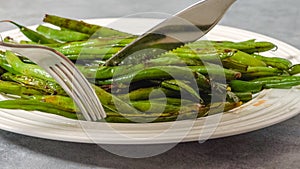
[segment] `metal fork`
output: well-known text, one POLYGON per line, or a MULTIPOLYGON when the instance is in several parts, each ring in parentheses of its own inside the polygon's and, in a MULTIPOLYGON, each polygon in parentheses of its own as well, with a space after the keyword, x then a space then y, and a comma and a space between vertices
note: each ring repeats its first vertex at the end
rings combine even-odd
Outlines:
POLYGON ((84 76, 67 57, 53 49, 47 47, 35 45, 23 45, 0 42, 0 49, 9 50, 13 52, 17 53, 29 59, 34 62, 42 68, 52 76, 61 86, 66 92, 74 101, 79 108, 84 117, 88 121, 95 121, 106 117, 106 114, 99 99, 96 94, 91 85, 84 76))

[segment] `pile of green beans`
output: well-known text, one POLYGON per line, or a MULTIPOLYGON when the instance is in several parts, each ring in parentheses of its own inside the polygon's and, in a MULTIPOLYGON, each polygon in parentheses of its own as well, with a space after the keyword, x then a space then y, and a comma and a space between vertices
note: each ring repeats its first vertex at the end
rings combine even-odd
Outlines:
MULTIPOLYGON (((101 121, 122 123, 137 122, 161 122, 190 119, 207 116, 212 114, 219 113, 235 108, 252 99, 252 95, 265 89, 274 88, 282 88, 287 89, 300 84, 300 64, 292 64, 289 60, 278 57, 266 57, 260 53, 276 49, 276 45, 269 42, 258 42, 253 39, 241 42, 221 41, 211 41, 203 40, 187 44, 181 47, 150 58, 146 56, 139 59, 136 64, 123 62, 115 66, 105 66, 105 62, 117 52, 137 38, 137 36, 102 26, 91 24, 78 20, 51 15, 45 15, 44 22, 55 26, 53 28, 41 24, 34 30, 28 28, 12 21, 5 21, 16 25, 29 40, 16 41, 8 36, 4 39, 7 43, 36 44, 50 47, 60 52, 70 59, 92 84, 96 93, 104 107, 107 117, 101 121)), ((74 102, 51 76, 37 65, 24 57, 9 51, 0 51, 0 93, 15 97, 13 99, 0 101, 0 108, 31 110, 37 110, 70 118, 84 120, 74 102)))

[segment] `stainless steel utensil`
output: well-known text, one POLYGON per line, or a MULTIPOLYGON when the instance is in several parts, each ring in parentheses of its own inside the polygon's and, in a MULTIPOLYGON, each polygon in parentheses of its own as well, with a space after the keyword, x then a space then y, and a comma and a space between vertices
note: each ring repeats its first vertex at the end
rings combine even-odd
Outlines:
POLYGON ((202 37, 214 27, 220 20, 229 7, 237 0, 205 0, 196 3, 193 5, 185 9, 155 26, 131 43, 121 50, 111 58, 104 64, 109 65, 117 65, 122 62, 123 59, 137 52, 139 53, 136 54, 130 60, 139 59, 138 57, 153 55, 157 55, 164 52, 178 47, 186 43, 195 41, 202 37), (144 49, 151 49, 148 52, 144 49))
POLYGON ((105 112, 97 96, 92 87, 88 81, 69 59, 60 53, 53 49, 47 47, 35 45, 25 45, 11 44, 0 42, 0 49, 9 50, 16 53, 20 54, 25 57, 29 58, 30 60, 34 62, 50 74, 61 86, 67 93, 72 98, 79 108, 85 119, 89 121, 95 121, 106 117, 105 112))

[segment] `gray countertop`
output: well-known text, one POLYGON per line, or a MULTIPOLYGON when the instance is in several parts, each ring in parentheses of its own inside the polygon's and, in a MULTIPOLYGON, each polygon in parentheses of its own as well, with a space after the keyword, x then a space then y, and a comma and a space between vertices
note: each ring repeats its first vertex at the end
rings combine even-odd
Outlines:
MULTIPOLYGON (((62 169, 115 168, 203 168, 207 169, 222 168, 252 169, 256 168, 263 169, 295 169, 300 168, 300 115, 276 125, 248 133, 224 138, 210 140, 201 144, 197 142, 181 143, 172 149, 162 154, 152 157, 141 159, 134 159, 117 156, 100 148, 96 145, 90 144, 84 144, 54 141, 30 137, 12 133, 6 131, 0 130, 0 169, 32 169, 49 168, 62 169)), ((92 0, 88 1, 84 0, 66 0, 62 1, 56 0, 24 0, 20 1, 14 0, 0 0, 2 2, 0 6, 0 20, 5 19, 11 19, 25 25, 29 25, 41 23, 42 18, 45 13, 53 14, 75 18, 89 18, 120 17, 132 14, 144 12, 156 12, 172 14, 188 6, 197 0, 180 1, 176 0, 170 0, 164 3, 160 0, 143 1, 133 0, 112 1, 96 0, 92 0)), ((288 43, 300 49, 300 1, 292 0, 239 0, 232 7, 222 20, 221 24, 253 31, 273 37, 288 43)), ((15 27, 1 23, 0 26, 0 31, 6 31, 15 27)))

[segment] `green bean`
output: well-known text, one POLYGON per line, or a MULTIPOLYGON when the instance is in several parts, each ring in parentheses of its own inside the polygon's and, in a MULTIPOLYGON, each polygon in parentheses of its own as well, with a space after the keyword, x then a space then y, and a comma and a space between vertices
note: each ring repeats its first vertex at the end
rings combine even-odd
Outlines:
MULTIPOLYGON (((207 66, 209 67, 201 66, 191 66, 186 68, 182 67, 174 66, 155 66, 157 67, 153 67, 147 68, 138 72, 134 72, 126 75, 117 77, 113 79, 110 79, 102 81, 98 81, 100 85, 109 84, 113 82, 129 82, 130 79, 132 83, 133 82, 149 79, 168 79, 172 78, 171 74, 174 75, 179 78, 184 79, 186 79, 184 77, 189 74, 199 72, 197 73, 203 74, 216 75, 214 76, 218 77, 222 76, 227 78, 228 79, 235 79, 240 77, 241 75, 240 73, 232 70, 224 69, 218 66, 207 66)), ((192 79, 192 77, 189 78, 192 79)))
POLYGON ((253 56, 244 52, 240 51, 235 52, 231 57, 230 57, 223 59, 229 62, 233 62, 235 63, 244 65, 249 66, 262 67, 266 67, 266 66, 265 62, 261 61, 262 60, 257 59, 253 56))
POLYGON ((148 60, 142 64, 146 65, 145 66, 145 67, 158 66, 169 66, 173 65, 182 66, 190 66, 203 65, 202 61, 200 60, 191 59, 191 58, 178 57, 174 55, 164 55, 160 57, 154 59, 148 60))
POLYGON ((248 67, 246 72, 242 72, 242 75, 243 79, 252 79, 260 77, 275 76, 280 75, 284 73, 283 71, 276 68, 268 67, 250 67, 252 66, 248 67))
POLYGON ((18 72, 14 70, 12 66, 8 63, 5 55, 5 52, 0 51, 0 67, 7 71, 12 73, 17 74, 18 72))
POLYGON ((137 64, 139 65, 129 66, 116 66, 112 67, 102 66, 92 66, 94 67, 88 66, 77 66, 77 67, 87 78, 104 79, 108 79, 126 74, 131 73, 135 71, 138 71, 145 68, 145 65, 141 64, 137 64))
MULTIPOLYGON (((132 103, 129 103, 138 110, 143 111, 136 114, 135 114, 131 112, 130 113, 126 112, 122 112, 122 114, 118 113, 109 113, 108 115, 120 116, 124 115, 135 116, 144 116, 146 117, 150 115, 155 115, 157 111, 158 114, 160 110, 163 110, 162 114, 159 115, 162 116, 167 116, 174 113, 178 113, 179 107, 182 104, 179 104, 180 99, 175 100, 171 98, 166 99, 166 104, 163 104, 161 99, 155 99, 150 101, 150 103, 148 100, 140 101, 142 100, 130 102, 132 103), (148 111, 151 106, 154 108, 151 112, 148 111), (146 113, 147 111, 147 114, 143 114, 146 113)), ((32 98, 41 102, 46 103, 52 104, 55 107, 60 109, 61 110, 70 112, 74 113, 78 111, 78 109, 73 102, 71 98, 57 95, 50 95, 46 96, 33 96, 32 98)), ((184 101, 188 104, 190 102, 184 101)), ((107 105, 103 105, 106 107, 107 109, 107 105)))
POLYGON ((300 73, 300 64, 296 64, 292 66, 291 66, 288 71, 289 74, 291 75, 295 75, 300 73))
POLYGON ((58 43, 46 44, 41 44, 37 42, 30 41, 26 40, 20 40, 19 43, 20 44, 37 45, 40 45, 52 48, 58 47, 62 45, 62 43, 58 43))
POLYGON ((131 105, 140 111, 144 113, 150 114, 159 113, 167 113, 167 117, 170 114, 177 114, 180 109, 180 106, 178 106, 166 104, 159 102, 160 103, 150 100, 143 100, 141 101, 133 101, 132 100, 131 105))
POLYGON ((271 77, 263 77, 252 80, 252 82, 257 82, 262 83, 264 88, 291 88, 293 86, 300 85, 300 76, 273 76, 271 77))
POLYGON ((108 28, 96 25, 91 24, 81 21, 70 19, 52 15, 48 15, 48 14, 44 17, 43 21, 49 23, 50 23, 59 27, 65 28, 71 30, 92 35, 96 33, 98 35, 96 36, 104 37, 123 36, 128 36, 129 34, 123 32, 108 28))
POLYGON ((256 93, 261 91, 262 90, 263 84, 259 82, 253 82, 238 80, 231 80, 229 84, 233 92, 247 92, 256 93))
POLYGON ((66 93, 60 85, 55 82, 43 80, 35 77, 22 75, 20 74, 13 74, 9 72, 7 72, 0 77, 4 80, 6 80, 13 81, 24 85, 25 86, 35 89, 42 92, 50 94, 67 95, 66 93))
POLYGON ((181 98, 181 94, 180 91, 177 91, 156 86, 152 86, 150 87, 139 88, 134 90, 133 90, 126 94, 122 94, 117 96, 119 98, 122 100, 123 100, 127 99, 136 101, 139 100, 145 100, 149 99, 150 94, 151 94, 151 98, 157 98, 161 97, 162 92, 164 93, 166 97, 171 98, 181 98))
POLYGON ((211 115, 224 112, 226 113, 226 112, 242 105, 242 102, 229 102, 225 101, 227 102, 212 103, 211 105, 207 106, 209 109, 209 110, 206 115, 211 115))
POLYGON ((237 51, 236 49, 231 49, 219 47, 218 48, 214 48, 203 46, 205 47, 200 46, 199 48, 192 48, 188 46, 183 46, 172 51, 162 55, 162 56, 166 56, 170 55, 175 56, 182 58, 189 58, 191 59, 214 63, 219 61, 233 56, 237 51))
POLYGON ((225 59, 221 61, 223 62, 222 63, 224 67, 224 68, 231 69, 238 71, 246 71, 248 67, 248 65, 241 63, 240 63, 236 61, 234 61, 230 59, 225 59))
POLYGON ((189 47, 185 46, 177 49, 169 53, 166 54, 181 57, 186 57, 194 59, 213 63, 222 61, 223 65, 227 68, 232 68, 240 70, 245 70, 249 66, 266 66, 266 64, 262 61, 247 53, 240 51, 236 49, 224 48, 220 47, 214 48, 197 48, 193 50, 192 51, 189 47))
MULTIPOLYGON (((102 104, 107 114, 107 118, 99 121, 120 122, 158 122, 191 119, 211 115, 232 109, 252 99, 252 94, 267 88, 289 88, 296 85, 300 85, 300 80, 298 76, 290 76, 300 72, 300 66, 294 65, 288 60, 282 58, 262 56, 256 53, 268 51, 277 47, 271 42, 259 42, 251 40, 241 42, 223 41, 199 41, 187 44, 183 46, 151 58, 147 54, 143 57, 127 63, 130 57, 117 66, 103 66, 104 62, 138 37, 108 28, 58 16, 46 15, 43 21, 59 27, 61 29, 54 29, 40 25, 36 32, 13 22, 16 25, 30 37, 33 41, 21 41, 20 43, 41 44, 52 48, 64 54, 76 64, 78 68, 90 82, 95 81, 94 89, 102 104), (219 81, 221 77, 225 77, 224 82, 219 81), (220 99, 213 100, 211 96, 215 96, 220 99), (194 81, 197 88, 192 87, 194 81)), ((0 92, 20 96, 21 99, 0 102, 0 107, 7 108, 17 108, 27 110, 39 110, 77 119, 78 108, 72 100, 47 72, 26 58, 8 51, 0 53, 0 71, 1 76, 0 85, 0 92)), ((10 43, 19 43, 13 40, 7 38, 10 43)), ((153 49, 151 55, 156 54, 153 49)), ((160 44, 153 47, 161 47, 160 44)), ((83 119, 79 113, 79 119, 83 119)))
POLYGON ((224 77, 228 80, 232 80, 234 79, 241 78, 241 73, 233 70, 228 69, 224 69, 223 67, 216 65, 211 65, 207 66, 189 66, 190 69, 204 75, 208 75, 212 77, 213 78, 224 77))
POLYGON ((109 116, 102 120, 99 121, 103 121, 111 123, 129 123, 146 122, 161 122, 174 121, 179 116, 175 115, 172 115, 174 116, 166 117, 159 117, 155 116, 149 117, 142 116, 138 117, 134 116, 126 116, 121 117, 117 116, 118 117, 113 116, 109 116))
POLYGON ((253 54, 254 57, 266 63, 267 66, 269 66, 280 69, 281 70, 288 70, 292 65, 292 63, 288 60, 283 58, 275 57, 267 57, 260 55, 257 54, 253 54))
POLYGON ((190 94, 190 96, 194 97, 199 103, 202 103, 203 101, 200 96, 199 93, 198 89, 199 88, 195 89, 187 84, 185 84, 189 82, 186 82, 178 80, 165 80, 167 81, 163 81, 161 85, 162 85, 162 87, 181 92, 181 89, 185 91, 190 94))
POLYGON ((129 116, 123 117, 107 117, 104 121, 112 123, 118 122, 119 123, 128 123, 145 122, 149 122, 153 123, 160 122, 168 122, 177 120, 181 120, 194 119, 197 117, 197 114, 193 112, 189 112, 191 113, 186 113, 178 115, 165 116, 159 117, 155 116, 151 117, 143 117, 145 116, 137 117, 133 117, 129 116))
MULTIPOLYGON (((94 47, 90 48, 82 47, 64 48, 59 47, 54 49, 60 52, 65 55, 81 55, 81 57, 84 57, 85 55, 90 56, 90 55, 99 56, 98 58, 107 59, 111 57, 109 54, 114 54, 123 48, 121 47, 114 47, 108 46, 106 47, 94 47), (102 58, 102 56, 104 56, 108 57, 106 58, 102 58), (110 56, 107 56, 105 55, 109 55, 110 56)), ((98 57, 93 57, 96 58, 98 57)))
POLYGON ((84 118, 80 115, 77 115, 73 113, 71 113, 67 111, 62 110, 59 108, 54 107, 53 105, 49 105, 48 103, 44 103, 39 101, 34 100, 30 100, 19 99, 15 100, 4 100, 0 101, 0 108, 11 109, 20 109, 30 111, 40 111, 44 112, 58 115, 73 119, 82 119, 84 118))
MULTIPOLYGON (((248 70, 244 73, 249 73, 262 72, 270 72, 279 73, 283 73, 283 71, 276 68, 268 67, 254 67, 250 66, 246 69, 248 70)), ((245 72, 241 72, 243 73, 245 72)))
POLYGON ((53 15, 50 15, 46 14, 43 20, 43 22, 49 23, 55 25, 59 27, 65 28, 69 30, 73 30, 79 32, 91 35, 95 33, 98 30, 102 28, 101 26, 85 23, 85 22, 61 17, 53 15))
POLYGON ((184 67, 174 66, 157 66, 155 67, 147 68, 140 71, 131 73, 111 79, 101 81, 101 80, 96 81, 96 83, 100 85, 104 85, 116 83, 124 83, 135 82, 143 80, 148 80, 153 79, 151 80, 160 79, 169 79, 173 78, 188 79, 190 80, 195 78, 191 75, 193 75, 193 72, 189 69, 184 67), (172 77, 175 76, 177 77, 172 77))
POLYGON ((23 63, 15 54, 9 51, 6 51, 5 54, 7 61, 12 67, 13 70, 19 73, 27 76, 31 76, 46 80, 50 81, 55 82, 51 75, 50 75, 44 70, 37 65, 23 63))
POLYGON ((192 63, 186 60, 180 58, 165 57, 161 58, 152 59, 144 63, 140 64, 132 65, 112 66, 77 66, 82 73, 88 78, 95 78, 100 80, 114 78, 112 77, 116 77, 144 69, 153 67, 158 66, 185 66, 187 62, 191 63, 188 65, 199 65, 195 62, 192 64, 192 63))
POLYGON ((0 92, 4 93, 9 94, 20 96, 29 95, 41 95, 46 93, 44 93, 39 91, 25 86, 15 82, 6 81, 0 80, 0 92))
MULTIPOLYGON (((111 111, 107 109, 107 105, 104 105, 105 109, 109 111, 108 116, 143 116, 147 117, 152 116, 169 116, 171 112, 171 114, 175 113, 177 114, 179 109, 178 105, 168 104, 168 102, 172 102, 175 100, 169 99, 168 100, 167 104, 163 104, 162 105, 161 100, 155 100, 150 102, 145 100, 143 101, 135 101, 131 102, 131 105, 141 112, 137 114, 130 112, 122 112, 121 114, 116 111, 112 112, 111 111), (148 111, 151 106, 153 107, 150 113, 149 111, 148 111), (157 114, 158 112, 163 110, 162 114, 157 114)), ((54 107, 67 112, 75 113, 79 110, 78 109, 73 102, 71 98, 57 95, 52 95, 47 96, 34 96, 33 99, 34 100, 53 105, 54 107)))
POLYGON ((200 73, 196 72, 195 75, 196 82, 199 89, 199 91, 203 92, 204 91, 209 90, 211 87, 211 83, 209 79, 205 76, 200 73))
POLYGON ((300 85, 300 82, 299 81, 295 81, 293 82, 279 82, 275 84, 266 84, 265 83, 264 88, 268 89, 271 88, 288 89, 289 89, 295 86, 296 86, 300 85))
POLYGON ((37 32, 38 32, 42 34, 47 37, 51 37, 49 38, 54 39, 60 41, 68 42, 72 41, 76 41, 87 40, 90 36, 86 34, 78 32, 67 30, 60 30, 51 28, 46 26, 40 25, 36 28, 37 32))
MULTIPOLYGON (((39 101, 37 100, 27 100, 20 99, 16 100, 8 100, 0 101, 0 108, 13 109, 20 109, 24 110, 31 111, 35 110, 44 112, 58 115, 73 119, 83 119, 82 115, 67 111, 61 109, 61 107, 57 107, 51 104, 49 105, 48 103, 39 101)), ((153 113, 149 115, 145 114, 133 115, 135 114, 120 114, 113 112, 108 112, 110 111, 106 112, 107 116, 108 117, 103 120, 100 121, 115 122, 119 122, 117 123, 126 122, 134 122, 149 121, 146 119, 152 119, 156 121, 156 122, 160 121, 164 119, 164 121, 169 121, 172 119, 177 117, 177 114, 173 115, 167 114, 157 114, 153 113), (163 115, 159 117, 158 116, 158 115, 163 115)))
MULTIPOLYGON (((133 115, 138 113, 136 109, 135 109, 127 103, 124 102, 120 99, 111 94, 96 86, 94 86, 95 91, 101 102, 104 108, 108 109, 111 111, 118 112, 118 111, 122 113, 129 114, 133 115)), ((38 101, 40 102, 47 103, 61 110, 67 111, 70 112, 77 112, 78 110, 73 101, 70 97, 63 96, 57 95, 50 95, 40 96, 36 95, 29 98, 32 100, 38 101)))
POLYGON ((241 103, 233 103, 227 102, 225 103, 220 103, 212 105, 211 108, 207 107, 200 107, 197 112, 191 111, 191 107, 190 109, 180 113, 179 115, 175 114, 176 115, 165 116, 155 117, 157 116, 151 117, 147 117, 143 116, 139 117, 135 116, 136 117, 128 116, 122 117, 118 117, 110 116, 101 121, 104 121, 114 123, 132 123, 136 122, 145 121, 147 122, 150 121, 154 123, 157 122, 167 122, 171 121, 180 120, 195 119, 201 117, 207 116, 209 112, 210 116, 212 114, 221 113, 221 112, 230 110, 241 105, 241 103), (225 107, 222 110, 221 107, 225 107))
POLYGON ((43 35, 32 30, 26 27, 9 20, 5 20, 0 22, 9 22, 13 24, 19 28, 20 30, 26 37, 34 42, 36 42, 41 44, 45 44, 60 43, 55 40, 48 38, 43 35))
POLYGON ((55 95, 41 95, 43 96, 37 95, 35 95, 27 98, 30 98, 32 100, 41 101, 39 102, 47 103, 54 106, 55 107, 60 109, 61 110, 73 113, 79 112, 79 110, 75 104, 75 103, 71 98, 67 96, 55 95))
POLYGON ((252 100, 253 96, 252 98, 252 92, 234 92, 234 95, 237 96, 240 101, 244 102, 248 102, 248 101, 252 100))
MULTIPOLYGON (((197 46, 192 43, 175 49, 166 53, 160 55, 159 57, 173 57, 188 58, 192 60, 209 62, 213 63, 217 63, 221 60, 231 56, 239 50, 234 49, 219 47, 214 47, 207 45, 199 45, 197 46), (190 45, 192 46, 187 46, 190 45)), ((146 56, 151 53, 151 55, 155 54, 155 50, 150 50, 150 52, 143 54, 146 56)), ((117 65, 116 63, 123 61, 121 60, 123 59, 119 58, 114 60, 118 60, 118 61, 112 65, 108 64, 110 66, 117 65)), ((144 58, 140 59, 139 62, 144 62, 145 60, 144 58)))
POLYGON ((99 87, 94 85, 94 89, 96 94, 100 100, 103 105, 109 107, 116 112, 119 111, 123 113, 132 114, 137 114, 138 112, 131 106, 127 103, 115 96, 110 93, 106 92, 106 91, 99 87))
POLYGON ((150 93, 152 98, 156 98, 161 96, 161 92, 157 92, 160 91, 162 91, 162 89, 157 87, 149 87, 147 88, 140 88, 132 91, 126 94, 118 95, 117 97, 121 99, 122 100, 128 99, 131 100, 145 100, 149 99, 149 97, 150 93))
POLYGON ((165 97, 162 98, 160 97, 156 98, 151 99, 152 102, 161 103, 167 102, 165 103, 167 104, 177 106, 184 106, 182 107, 196 104, 198 104, 198 103, 191 100, 186 99, 182 98, 165 97))
POLYGON ((3 42, 10 43, 19 43, 16 41, 11 37, 8 36, 4 38, 3 41, 3 42))
POLYGON ((194 43, 188 44, 189 47, 196 47, 202 45, 210 46, 215 47, 219 47, 235 49, 248 53, 252 54, 253 53, 258 53, 268 51, 272 49, 276 48, 276 45, 270 42, 262 41, 263 42, 258 42, 254 39, 249 40, 240 42, 224 41, 208 41, 204 40, 198 41, 194 43))
MULTIPOLYGON (((60 110, 65 111, 72 113, 80 113, 78 108, 75 104, 73 100, 69 97, 57 95, 42 95, 44 96, 37 95, 33 95, 35 96, 30 96, 26 98, 31 100, 46 103, 60 110)), ((103 107, 106 112, 110 112, 110 113, 106 115, 116 115, 121 116, 121 114, 120 114, 112 108, 112 106, 107 105, 103 105, 103 107)), ((132 112, 131 115, 133 115, 132 112)))
POLYGON ((108 37, 104 38, 90 39, 86 41, 77 41, 65 43, 60 45, 59 47, 65 49, 70 49, 76 47, 87 47, 85 48, 91 47, 113 46, 124 46, 132 42, 135 38, 136 37, 129 36, 127 37, 108 37))

